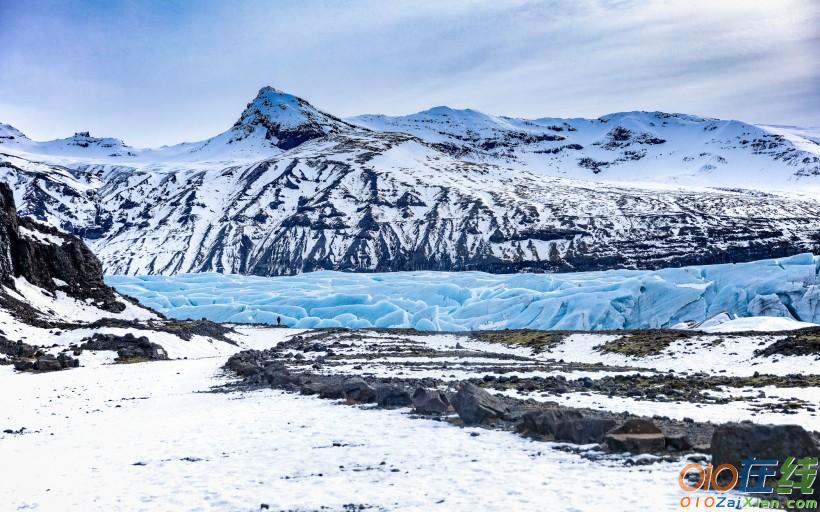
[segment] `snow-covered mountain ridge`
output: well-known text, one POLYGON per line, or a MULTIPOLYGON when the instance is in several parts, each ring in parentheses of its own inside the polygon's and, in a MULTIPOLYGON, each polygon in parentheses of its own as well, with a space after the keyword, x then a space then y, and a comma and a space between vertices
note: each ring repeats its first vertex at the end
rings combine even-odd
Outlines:
POLYGON ((155 149, 130 148, 117 139, 95 138, 86 133, 51 142, 33 142, 11 126, 0 125, 0 179, 10 184, 21 213, 83 237, 100 258, 109 274, 167 274, 208 271, 277 276, 319 269, 367 271, 428 270, 482 270, 492 272, 642 268, 761 259, 818 250, 820 206, 811 191, 820 181, 813 141, 794 135, 779 135, 742 123, 656 113, 615 114, 596 120, 518 120, 438 107, 422 114, 425 121, 369 116, 345 121, 317 109, 304 100, 266 86, 247 107, 232 128, 208 140, 155 149), (752 191, 752 177, 773 185, 752 191), (797 187, 800 191, 772 192, 797 187))
POLYGON ((591 119, 538 118, 533 120, 491 116, 472 110, 457 110, 446 107, 436 108, 406 116, 363 115, 349 120, 361 126, 380 131, 397 131, 416 135, 441 150, 463 160, 492 163, 530 170, 542 174, 575 178, 626 181, 644 181, 687 185, 785 188, 790 184, 814 182, 820 174, 820 143, 804 130, 786 127, 756 126, 740 122, 658 112, 622 112, 591 119))

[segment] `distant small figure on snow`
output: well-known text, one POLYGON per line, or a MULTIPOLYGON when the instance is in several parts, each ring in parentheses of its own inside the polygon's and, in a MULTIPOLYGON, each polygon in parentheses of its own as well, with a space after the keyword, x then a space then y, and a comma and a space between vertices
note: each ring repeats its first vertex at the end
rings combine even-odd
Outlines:
POLYGON ((277 325, 280 326, 281 326, 281 317, 279 316, 277 316, 277 325))

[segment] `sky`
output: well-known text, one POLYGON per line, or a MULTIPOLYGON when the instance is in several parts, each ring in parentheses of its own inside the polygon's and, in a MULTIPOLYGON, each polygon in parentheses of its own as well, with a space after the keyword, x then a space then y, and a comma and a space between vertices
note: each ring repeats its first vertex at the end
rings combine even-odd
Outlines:
POLYGON ((227 1, 193 0, 87 1, 0 0, 0 122, 11 124, 37 141, 65 137, 77 131, 122 138, 129 145, 144 147, 204 139, 228 129, 260 88, 268 84, 306 99, 319 108, 342 117, 367 113, 406 114, 440 105, 519 117, 597 117, 611 112, 641 110, 680 112, 759 123, 820 127, 820 1, 810 0, 473 0, 227 1))

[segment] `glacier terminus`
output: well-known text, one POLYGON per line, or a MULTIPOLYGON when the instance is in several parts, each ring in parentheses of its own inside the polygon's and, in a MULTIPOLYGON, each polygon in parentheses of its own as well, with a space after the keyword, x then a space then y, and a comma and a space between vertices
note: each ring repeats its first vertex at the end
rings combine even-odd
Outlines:
POLYGON ((107 276, 107 284, 172 318, 189 319, 205 318, 216 322, 278 324, 277 319, 295 328, 413 328, 424 331, 455 331, 493 329, 537 329, 592 330, 692 327, 740 317, 778 317, 809 323, 820 323, 820 256, 804 255, 745 263, 661 269, 656 271, 617 270, 553 274, 491 274, 479 272, 429 272, 351 273, 320 271, 293 276, 265 277, 205 273, 168 276, 107 276))

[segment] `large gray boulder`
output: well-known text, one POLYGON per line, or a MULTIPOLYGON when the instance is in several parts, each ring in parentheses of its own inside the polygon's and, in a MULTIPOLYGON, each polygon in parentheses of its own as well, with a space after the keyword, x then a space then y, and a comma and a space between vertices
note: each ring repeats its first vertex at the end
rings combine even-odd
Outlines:
POLYGON ((368 384, 365 380, 359 377, 353 377, 344 381, 342 385, 346 400, 347 399, 354 402, 367 403, 375 401, 376 397, 376 393, 373 387, 368 384))
POLYGON ((814 438, 803 428, 797 425, 763 425, 747 423, 731 423, 718 426, 714 431, 711 444, 712 464, 716 466, 722 464, 732 464, 739 467, 742 460, 752 457, 774 459, 778 459, 781 463, 787 457, 815 457, 820 454, 820 450, 814 438))
MULTIPOLYGON (((716 466, 723 464, 731 464, 740 469, 742 460, 754 457, 761 459, 776 459, 780 465, 789 457, 794 457, 798 459, 806 457, 820 457, 820 449, 812 435, 803 428, 797 425, 763 425, 747 423, 731 423, 718 426, 714 431, 711 443, 712 464, 716 466)), ((820 478, 814 484, 813 499, 820 499, 820 478)), ((780 476, 779 471, 776 478, 780 476)))
POLYGON ((583 444, 600 443, 604 440, 606 433, 614 427, 616 423, 613 419, 592 417, 588 418, 571 419, 559 422, 556 427, 554 438, 557 441, 568 442, 578 444, 583 444))
POLYGON ((338 399, 345 398, 345 394, 344 387, 342 383, 336 382, 328 382, 322 384, 319 389, 318 394, 320 398, 329 399, 338 399))
POLYGON ((582 419, 581 412, 571 409, 556 407, 546 408, 533 410, 526 412, 516 426, 516 429, 521 433, 534 436, 554 437, 560 423, 569 420, 582 419))
POLYGON ((614 452, 646 453, 663 451, 666 447, 666 438, 663 433, 651 420, 641 419, 629 419, 620 426, 606 435, 605 440, 607 447, 614 452))
POLYGON ((436 389, 430 389, 418 387, 412 396, 413 406, 416 412, 420 414, 433 415, 440 415, 445 414, 449 411, 450 403, 446 395, 442 392, 436 389))
POLYGON ((401 386, 390 384, 378 384, 375 388, 376 401, 379 406, 387 408, 408 406, 412 404, 412 398, 407 390, 401 386))
POLYGON ((58 371, 64 368, 63 367, 60 362, 54 355, 46 354, 37 359, 34 365, 35 370, 42 372, 58 371))
POLYGON ((503 400, 490 394, 485 390, 471 383, 465 383, 454 397, 452 403, 454 408, 465 425, 477 425, 490 420, 506 418, 509 413, 509 407, 503 400))

